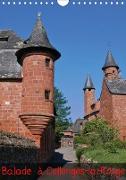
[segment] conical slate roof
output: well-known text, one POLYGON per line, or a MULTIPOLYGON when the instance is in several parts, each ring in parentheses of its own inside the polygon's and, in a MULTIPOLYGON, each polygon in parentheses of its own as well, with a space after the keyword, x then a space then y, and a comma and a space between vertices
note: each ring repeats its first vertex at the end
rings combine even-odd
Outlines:
POLYGON ((27 43, 23 46, 25 47, 36 46, 40 46, 47 47, 53 49, 54 49, 52 45, 51 45, 47 36, 47 34, 41 20, 41 18, 38 14, 37 20, 34 27, 32 32, 29 38, 30 39, 28 39, 24 42, 27 43))
POLYGON ((118 70, 119 68, 114 59, 111 52, 112 51, 108 51, 105 62, 104 67, 103 65, 102 70, 104 70, 109 67, 116 67, 118 70))
POLYGON ((51 44, 49 41, 47 34, 44 27, 42 23, 40 14, 38 14, 37 20, 34 27, 32 32, 29 38, 25 41, 24 40, 24 44, 23 48, 18 51, 17 51, 16 55, 20 58, 21 55, 29 50, 32 50, 33 52, 33 48, 35 50, 40 50, 46 52, 50 52, 53 56, 54 60, 58 59, 61 55, 51 44))
POLYGON ((90 89, 95 89, 94 85, 90 76, 91 75, 88 75, 84 86, 83 90, 90 89))

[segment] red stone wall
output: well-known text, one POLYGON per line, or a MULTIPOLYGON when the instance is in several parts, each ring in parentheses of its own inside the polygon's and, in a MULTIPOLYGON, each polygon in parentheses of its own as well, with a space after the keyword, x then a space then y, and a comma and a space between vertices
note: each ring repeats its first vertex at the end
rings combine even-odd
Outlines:
POLYGON ((29 128, 35 139, 36 143, 36 144, 40 149, 40 161, 47 161, 51 156, 54 151, 54 138, 55 134, 54 129, 54 103, 53 105, 54 101, 53 99, 54 95, 54 63, 52 59, 48 54, 38 53, 29 53, 31 54, 27 54, 27 56, 23 57, 23 75, 22 90, 22 94, 21 115, 22 113, 21 119, 27 121, 26 123, 30 123, 30 124, 26 126, 29 128), (49 99, 45 99, 45 91, 50 91, 49 95, 49 99), (46 60, 48 59, 49 60, 49 64, 47 66, 46 60))
POLYGON ((4 82, 0 82, 0 130, 2 130, 10 132, 15 132, 27 137, 29 137, 31 138, 32 136, 30 132, 26 127, 20 120, 19 117, 20 112, 21 114, 21 107, 22 89, 22 83, 20 82, 14 82, 12 81, 6 82, 2 81, 4 82))
POLYGON ((120 139, 125 140, 126 140, 126 96, 124 95, 113 95, 111 94, 106 86, 105 81, 103 84, 102 92, 100 100, 100 116, 102 117, 110 123, 113 127, 118 128, 120 135, 119 134, 120 139))
POLYGON ((100 116, 104 119, 108 121, 110 123, 112 123, 113 119, 113 107, 112 100, 112 96, 109 91, 106 85, 105 81, 103 81, 102 92, 101 91, 100 104, 100 116))
POLYGON ((55 126, 54 125, 55 121, 54 120, 54 107, 53 103, 54 91, 54 64, 52 58, 48 56, 38 53, 40 54, 32 54, 25 56, 23 63, 23 79, 18 81, 18 80, 1 81, 0 84, 0 130, 2 130, 10 132, 17 133, 31 139, 35 140, 36 144, 40 149, 39 156, 39 161, 47 161, 52 155, 54 151, 55 126), (50 91, 49 99, 45 99, 45 89, 50 91), (51 59, 48 67, 45 62, 46 58, 51 59), (33 128, 38 129, 37 133, 33 133, 31 129, 33 124, 33 128), (28 125, 30 119, 32 124, 28 125), (39 123, 34 124, 35 121, 39 123))
POLYGON ((95 90, 93 89, 89 90, 91 89, 86 89, 84 92, 84 108, 85 116, 92 113, 93 112, 93 108, 90 106, 95 103, 95 90))
POLYGON ((97 100, 96 104, 95 102, 95 111, 99 111, 100 109, 100 100, 97 100))
POLYGON ((113 109, 113 123, 114 121, 113 126, 114 126, 118 128, 120 133, 120 137, 122 140, 126 140, 126 95, 112 95, 113 109))
POLYGON ((64 131, 64 136, 73 136, 73 132, 71 131, 64 131))
POLYGON ((54 124, 52 123, 50 123, 47 128, 44 132, 42 136, 41 135, 40 144, 40 149, 41 147, 40 151, 41 155, 40 156, 43 162, 47 162, 52 156, 54 152, 55 146, 55 142, 54 144, 55 140, 55 133, 54 124))
POLYGON ((99 99, 96 103, 91 106, 92 112, 90 115, 88 115, 87 119, 90 121, 99 117, 100 106, 100 102, 99 99))
POLYGON ((110 80, 118 78, 118 72, 117 68, 113 67, 109 67, 104 70, 105 76, 108 80, 110 80))
POLYGON ((26 56, 23 61, 23 83, 22 96, 23 94, 22 101, 22 113, 34 113, 49 114, 53 114, 53 104, 54 84, 54 67, 52 59, 50 58, 50 67, 46 67, 45 63, 45 59, 50 57, 41 54, 35 54, 27 56, 26 56), (45 90, 50 90, 50 100, 45 100, 45 90))

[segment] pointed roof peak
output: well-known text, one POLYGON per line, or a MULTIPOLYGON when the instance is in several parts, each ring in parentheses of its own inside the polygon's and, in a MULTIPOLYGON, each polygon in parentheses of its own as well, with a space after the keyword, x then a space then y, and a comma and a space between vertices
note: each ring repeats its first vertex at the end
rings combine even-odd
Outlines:
POLYGON ((33 30, 37 27, 35 26, 39 26, 39 28, 42 28, 43 27, 42 18, 42 14, 43 13, 39 12, 38 11, 36 20, 33 30))
POLYGON ((108 56, 108 54, 112 55, 112 51, 109 49, 107 53, 108 56))
POLYGON ((88 73, 85 83, 83 90, 85 91, 87 89, 95 89, 95 88, 90 75, 88 73))
POLYGON ((109 67, 117 67, 115 68, 119 69, 119 66, 117 65, 113 56, 111 50, 109 50, 106 57, 104 67, 103 65, 102 70, 104 70, 109 67))
POLYGON ((54 60, 58 59, 61 55, 52 45, 49 40, 45 29, 41 20, 41 15, 40 11, 37 15, 37 19, 31 34, 29 38, 25 41, 24 40, 24 44, 23 48, 18 51, 17 52, 16 54, 20 57, 22 53, 23 53, 31 49, 35 51, 36 50, 40 50, 44 52, 48 52, 52 55, 54 60))
POLYGON ((28 39, 27 41, 26 39, 26 46, 42 46, 52 48, 54 47, 51 45, 47 36, 47 34, 44 27, 42 22, 41 19, 41 15, 40 11, 37 15, 37 19, 34 26, 31 34, 29 38, 28 39))

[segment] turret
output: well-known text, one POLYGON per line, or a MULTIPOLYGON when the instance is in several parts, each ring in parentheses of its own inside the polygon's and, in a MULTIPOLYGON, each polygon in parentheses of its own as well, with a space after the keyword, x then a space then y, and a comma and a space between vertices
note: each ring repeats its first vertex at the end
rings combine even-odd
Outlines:
POLYGON ((95 102, 95 88, 92 81, 91 77, 88 75, 83 89, 84 91, 84 110, 85 116, 90 114, 91 112, 92 114, 92 106, 95 102))
POLYGON ((105 62, 104 67, 103 65, 102 69, 105 75, 105 78, 109 80, 118 79, 119 77, 119 67, 116 63, 113 57, 111 52, 109 51, 108 51, 105 62))
POLYGON ((22 65, 23 72, 22 93, 22 101, 21 108, 22 112, 20 117, 22 121, 28 128, 32 133, 34 135, 38 138, 38 144, 40 144, 45 148, 47 153, 51 147, 53 151, 54 143, 54 139, 51 138, 54 136, 54 61, 60 57, 60 53, 52 46, 48 39, 47 34, 43 25, 41 21, 40 15, 39 13, 36 23, 30 36, 24 43, 24 47, 16 52, 16 53, 19 64, 22 65), (43 142, 47 142, 49 144, 43 145, 43 142))

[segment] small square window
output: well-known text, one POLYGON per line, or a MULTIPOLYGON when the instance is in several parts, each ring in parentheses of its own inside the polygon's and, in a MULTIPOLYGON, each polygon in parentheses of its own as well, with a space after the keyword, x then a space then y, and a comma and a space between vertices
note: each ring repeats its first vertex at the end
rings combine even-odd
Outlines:
POLYGON ((47 58, 46 57, 45 62, 46 67, 50 67, 50 60, 51 59, 47 58))
POLYGON ((8 36, 4 36, 6 37, 0 37, 0 41, 2 41, 7 42, 8 40, 8 36))
POLYGON ((45 99, 48 100, 50 99, 50 91, 49 90, 45 90, 45 99))

